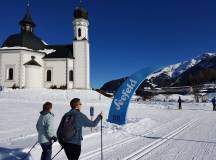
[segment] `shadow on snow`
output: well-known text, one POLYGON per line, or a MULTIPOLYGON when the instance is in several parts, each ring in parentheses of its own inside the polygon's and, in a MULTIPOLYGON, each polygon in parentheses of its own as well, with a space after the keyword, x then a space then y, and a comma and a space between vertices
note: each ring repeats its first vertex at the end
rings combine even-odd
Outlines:
POLYGON ((30 157, 27 155, 28 154, 22 151, 24 150, 19 148, 13 149, 4 148, 0 147, 0 160, 30 160, 30 157))

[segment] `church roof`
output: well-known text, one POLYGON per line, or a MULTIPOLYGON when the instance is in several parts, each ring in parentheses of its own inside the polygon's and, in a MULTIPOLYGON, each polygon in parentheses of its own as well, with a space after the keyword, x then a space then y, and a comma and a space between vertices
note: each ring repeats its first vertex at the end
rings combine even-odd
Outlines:
POLYGON ((33 21, 30 11, 29 7, 27 7, 27 11, 25 15, 21 21, 18 23, 22 26, 23 25, 29 24, 33 26, 31 27, 35 27, 35 23, 33 21))
POLYGON ((33 32, 19 32, 21 33, 14 34, 8 37, 4 43, 3 43, 2 47, 15 47, 19 46, 20 47, 24 47, 35 50, 41 50, 45 48, 45 45, 41 39, 36 36, 35 36, 33 32))
MULTIPOLYGON (((74 59, 73 52, 73 45, 49 45, 45 44, 43 40, 42 40, 34 34, 33 29, 35 27, 35 23, 34 23, 30 13, 29 4, 27 6, 27 10, 25 15, 21 21, 18 23, 21 25, 21 29, 20 33, 14 34, 8 37, 3 44, 2 47, 25 47, 31 49, 35 51, 40 51, 46 49, 51 49, 55 50, 55 51, 49 54, 47 54, 43 57, 46 59, 57 58, 70 58, 74 59)), ((74 17, 77 18, 81 18, 88 19, 88 13, 83 7, 79 7, 75 9, 74 13, 74 17)))
POLYGON ((74 18, 77 19, 82 18, 88 20, 88 13, 86 9, 82 7, 77 7, 74 12, 74 18))
POLYGON ((54 52, 48 54, 43 58, 74 58, 73 53, 73 45, 45 45, 41 39, 36 36, 31 32, 23 32, 9 36, 5 42, 3 43, 2 47, 25 47, 30 49, 37 50, 52 49, 56 51, 54 52))
POLYGON ((33 56, 31 56, 32 59, 23 65, 32 65, 41 67, 41 66, 36 60, 35 62, 35 57, 33 56))
POLYGON ((14 34, 8 37, 4 43, 3 43, 2 47, 25 47, 34 50, 41 50, 45 48, 45 46, 42 40, 36 36, 33 32, 33 28, 35 27, 35 22, 34 24, 33 20, 31 16, 29 3, 28 5, 27 3, 26 13, 22 20, 19 23, 21 27, 21 29, 20 33, 14 34))
POLYGON ((73 52, 73 45, 47 45, 46 48, 49 49, 53 49, 56 51, 54 52, 53 52, 49 54, 48 54, 44 57, 45 59, 60 58, 69 58, 74 59, 73 52))

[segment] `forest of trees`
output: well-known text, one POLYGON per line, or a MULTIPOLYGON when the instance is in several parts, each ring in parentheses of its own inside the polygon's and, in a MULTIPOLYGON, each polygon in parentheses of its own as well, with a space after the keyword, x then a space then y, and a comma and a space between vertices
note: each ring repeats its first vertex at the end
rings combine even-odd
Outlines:
POLYGON ((188 77, 188 82, 187 80, 188 84, 186 84, 192 86, 202 84, 208 82, 214 82, 216 79, 216 70, 214 69, 209 69, 207 70, 202 70, 197 74, 193 74, 195 75, 190 74, 188 77))

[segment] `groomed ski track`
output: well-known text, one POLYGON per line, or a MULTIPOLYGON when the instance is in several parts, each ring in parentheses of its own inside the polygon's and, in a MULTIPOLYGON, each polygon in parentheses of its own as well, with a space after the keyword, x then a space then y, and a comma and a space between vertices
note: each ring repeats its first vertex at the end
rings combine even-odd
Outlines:
MULTIPOLYGON (((147 159, 151 160, 153 159, 157 160, 168 159, 173 159, 170 157, 175 157, 175 160, 184 160, 185 158, 184 153, 181 152, 182 149, 187 148, 187 143, 193 143, 194 150, 203 150, 199 147, 196 148, 196 144, 199 143, 205 146, 208 141, 203 141, 199 137, 199 129, 201 133, 203 127, 205 131, 208 130, 207 127, 209 125, 213 127, 210 123, 216 122, 216 117, 211 118, 212 114, 216 116, 211 110, 207 111, 202 109, 198 110, 192 110, 185 110, 181 111, 175 110, 175 112, 188 112, 188 111, 192 113, 191 118, 184 117, 175 119, 164 124, 149 131, 139 134, 131 134, 132 137, 124 139, 108 145, 104 145, 103 152, 104 150, 104 155, 105 159, 120 160, 130 160, 147 159), (191 135, 191 138, 189 139, 182 138, 181 135, 191 135), (177 145, 175 145, 176 141, 181 144, 182 148, 179 148, 179 152, 177 145), (172 147, 166 150, 167 144, 172 145, 172 147), (162 150, 166 151, 167 157, 164 154, 164 152, 159 152, 162 150), (195 133, 193 133, 196 127, 198 131, 195 133), (206 124, 203 126, 204 121, 206 124), (175 149, 175 152, 171 151, 175 149)), ((100 148, 98 148, 85 153, 84 152, 80 158, 82 160, 100 160, 100 148)), ((206 159, 205 156, 211 157, 210 159, 214 159, 210 154, 209 156, 207 151, 206 154, 202 155, 200 159, 206 159)), ((212 146, 216 145, 216 141, 210 141, 212 146)), ((191 159, 197 159, 194 157, 200 157, 193 155, 191 159)), ((215 154, 213 151, 211 154, 215 154)), ((188 152, 187 155, 191 155, 188 152)), ((195 154, 199 155, 197 152, 195 154)), ((208 137, 208 135, 205 136, 208 137)), ((187 150, 184 151, 187 152, 187 150)))

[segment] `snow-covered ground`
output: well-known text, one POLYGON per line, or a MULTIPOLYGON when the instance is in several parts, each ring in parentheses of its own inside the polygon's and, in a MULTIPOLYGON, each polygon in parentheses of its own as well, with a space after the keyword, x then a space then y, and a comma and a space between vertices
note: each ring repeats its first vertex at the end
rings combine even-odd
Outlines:
MULTIPOLYGON (((120 126, 108 123, 104 119, 103 124, 103 140, 104 160, 133 160, 137 159, 156 160, 214 160, 216 156, 216 112, 212 112, 212 107, 210 103, 183 103, 183 109, 178 111, 176 102, 167 102, 152 100, 154 101, 131 103, 128 113, 128 122, 125 126, 120 126)), ((0 93, 0 160, 21 160, 26 154, 31 147, 37 140, 37 135, 35 125, 44 101, 49 101, 53 103, 53 111, 55 115, 55 126, 56 129, 63 114, 69 110, 69 102, 72 98, 77 97, 81 98, 83 105, 82 112, 88 115, 90 106, 95 106, 95 113, 104 112, 106 118, 107 116, 112 99, 107 98, 93 91, 76 90, 70 91, 41 89, 39 90, 28 90, 6 90, 0 93)), ((81 160, 100 160, 100 125, 94 129, 92 134, 89 128, 84 128, 84 140, 82 146, 81 160)), ((38 144, 31 152, 31 156, 26 159, 36 160, 40 159, 41 148, 38 144)), ((59 160, 67 160, 63 151, 54 159, 59 160)), ((59 143, 53 144, 53 155, 60 149, 59 143)), ((193 99, 189 95, 186 99, 193 99)), ((178 95, 173 95, 173 97, 178 97, 178 95)), ((154 99, 160 99, 159 96, 154 99)))

